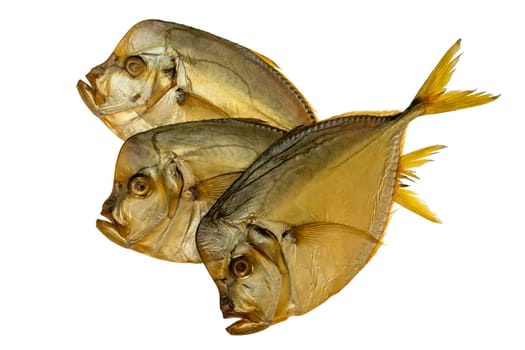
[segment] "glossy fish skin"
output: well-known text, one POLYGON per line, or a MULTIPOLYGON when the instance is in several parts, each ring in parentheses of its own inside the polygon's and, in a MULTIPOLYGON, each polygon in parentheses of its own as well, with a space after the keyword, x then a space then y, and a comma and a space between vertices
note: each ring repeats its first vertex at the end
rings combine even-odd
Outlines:
MULTIPOLYGON (((454 57, 459 48, 459 40, 449 50, 435 68, 408 108, 402 112, 390 115, 369 113, 330 120, 293 131, 273 145, 254 162, 219 199, 200 223, 196 237, 198 250, 207 269, 219 289, 221 309, 225 318, 236 317, 241 318, 226 329, 229 333, 239 335, 258 332, 293 315, 301 315, 316 307, 343 288, 366 264, 379 247, 391 212, 391 207, 396 196, 410 196, 404 202, 409 203, 414 199, 400 188, 398 181, 408 173, 403 167, 411 163, 401 157, 402 141, 407 124, 420 115, 446 112, 487 103, 497 98, 488 94, 471 91, 445 91, 446 87, 458 58, 454 57)), ((407 206, 418 206, 415 201, 407 206)))
POLYGON ((284 135, 284 131, 252 121, 231 119, 182 123, 157 128, 133 136, 124 143, 116 163, 113 192, 103 205, 102 213, 108 220, 97 220, 97 228, 116 244, 156 258, 177 262, 201 262, 195 246, 195 233, 198 222, 215 201, 252 161, 272 143, 284 135), (135 195, 130 192, 131 180, 143 185, 141 174, 148 177, 145 184, 154 189, 150 195, 135 195))
POLYGON ((86 76, 89 83, 78 81, 77 88, 87 107, 104 122, 116 135, 124 140, 133 134, 159 126, 187 121, 232 117, 242 117, 260 119, 273 126, 287 130, 299 125, 310 124, 316 121, 315 113, 307 101, 271 60, 244 47, 201 30, 179 24, 155 20, 146 20, 138 23, 129 30, 106 61, 92 69, 86 76))
POLYGON ((182 123, 156 128, 133 136, 125 142, 121 149, 116 163, 113 190, 110 196, 103 205, 102 214, 107 220, 97 219, 97 228, 111 240, 124 247, 161 259, 178 262, 201 262, 195 244, 195 235, 197 226, 201 218, 216 200, 245 169, 272 143, 284 135, 284 131, 255 122, 233 119, 216 119, 212 120, 182 123))

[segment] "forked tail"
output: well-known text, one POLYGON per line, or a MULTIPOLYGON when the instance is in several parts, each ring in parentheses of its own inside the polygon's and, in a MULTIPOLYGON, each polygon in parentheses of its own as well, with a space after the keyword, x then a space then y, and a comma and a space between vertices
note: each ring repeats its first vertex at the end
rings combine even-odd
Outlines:
POLYGON ((452 91, 446 91, 446 87, 454 71, 454 68, 460 57, 456 55, 460 47, 461 40, 459 38, 445 54, 438 63, 416 95, 407 111, 418 107, 423 108, 419 115, 442 113, 476 106, 491 102, 499 97, 483 92, 477 92, 474 90, 452 91))
MULTIPOLYGON (((416 95, 409 107, 402 113, 399 121, 402 127, 412 120, 421 115, 447 112, 481 105, 492 101, 499 97, 483 92, 478 92, 474 90, 454 91, 446 91, 446 87, 454 71, 455 66, 459 59, 457 53, 460 47, 460 39, 445 53, 416 95)), ((417 177, 412 169, 424 164, 429 161, 429 157, 445 146, 438 145, 421 149, 401 157, 398 168, 399 176, 399 182, 393 197, 397 203, 419 215, 433 222, 441 222, 437 216, 430 210, 426 204, 417 197, 416 193, 408 189, 406 183, 402 183, 402 180, 414 181, 417 177)))

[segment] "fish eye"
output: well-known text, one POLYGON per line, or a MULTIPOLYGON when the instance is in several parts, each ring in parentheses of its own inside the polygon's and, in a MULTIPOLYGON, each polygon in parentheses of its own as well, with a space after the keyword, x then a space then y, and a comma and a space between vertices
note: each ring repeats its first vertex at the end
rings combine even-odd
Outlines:
POLYGON ((128 74, 135 78, 141 75, 146 69, 146 64, 143 59, 139 56, 129 56, 125 61, 124 67, 128 74))
POLYGON ((129 192, 135 195, 140 197, 144 197, 148 195, 150 193, 151 189, 151 185, 148 177, 147 177, 143 175, 137 175, 133 177, 129 180, 128 187, 129 192))
POLYGON ((230 265, 230 269, 232 273, 236 278, 240 278, 248 276, 252 271, 252 264, 250 260, 246 257, 244 256, 239 256, 241 257, 234 258, 231 263, 230 265))

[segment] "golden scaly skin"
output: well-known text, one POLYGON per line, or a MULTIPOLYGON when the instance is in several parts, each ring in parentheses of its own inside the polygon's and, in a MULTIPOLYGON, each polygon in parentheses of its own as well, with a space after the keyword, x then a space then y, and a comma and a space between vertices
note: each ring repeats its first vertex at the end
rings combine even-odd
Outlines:
POLYGON ((310 124, 316 121, 315 114, 303 95, 280 72, 275 64, 267 58, 239 45, 201 30, 179 24, 155 20, 145 20, 133 26, 121 40, 109 58, 102 64, 93 68, 86 76, 89 83, 78 81, 77 88, 87 107, 104 122, 117 136, 124 140, 134 134, 159 126, 187 121, 233 117, 239 117, 260 119, 273 126, 287 130, 299 125, 310 124))
POLYGON ((258 123, 232 119, 216 119, 204 121, 181 123, 161 127, 134 135, 123 144, 117 160, 112 193, 103 206, 102 213, 108 220, 97 219, 97 228, 112 241, 124 247, 161 259, 179 262, 201 262, 195 244, 195 235, 197 226, 201 218, 219 197, 242 172, 272 143, 284 135, 284 131, 258 123))
POLYGON ((221 309, 224 317, 240 317, 227 330, 232 334, 248 334, 262 330, 293 315, 301 315, 316 307, 343 288, 366 264, 379 247, 396 196, 408 196, 404 203, 411 207, 413 198, 399 187, 399 180, 411 173, 400 166, 412 167, 425 160, 413 160, 401 158, 402 140, 407 124, 420 115, 445 112, 487 103, 497 98, 488 94, 469 91, 444 91, 458 58, 459 40, 443 57, 407 109, 397 114, 375 116, 371 113, 333 119, 290 132, 261 155, 233 184, 215 204, 201 221, 196 236, 198 250, 207 269, 219 289, 221 309))

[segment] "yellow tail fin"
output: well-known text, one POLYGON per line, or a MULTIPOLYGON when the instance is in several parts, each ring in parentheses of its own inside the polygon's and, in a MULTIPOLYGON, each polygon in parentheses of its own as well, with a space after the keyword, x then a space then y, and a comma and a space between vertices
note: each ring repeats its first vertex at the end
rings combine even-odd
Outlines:
MULTIPOLYGON (((483 92, 477 92, 473 90, 455 91, 446 91, 446 87, 454 71, 455 66, 460 58, 456 55, 460 47, 461 40, 457 40, 444 55, 430 74, 414 98, 410 106, 405 110, 404 115, 400 120, 405 125, 415 118, 421 115, 441 113, 480 105, 491 102, 499 97, 483 92)), ((418 198, 416 193, 406 188, 406 184, 399 183, 393 198, 398 204, 429 220, 437 223, 441 222, 425 203, 418 198)), ((399 163, 399 179, 413 181, 418 178, 412 168, 418 167, 430 161, 427 157, 433 154, 444 147, 439 145, 425 148, 402 156, 399 163)))
POLYGON ((459 39, 445 54, 438 63, 414 98, 412 105, 417 105, 421 104, 424 108, 423 114, 433 114, 446 112, 481 105, 492 101, 499 97, 483 92, 475 92, 475 90, 455 91, 446 91, 446 87, 453 73, 455 66, 459 59, 456 55, 460 47, 461 40, 459 39))
MULTIPOLYGON (((428 157, 435 154, 438 151, 446 147, 442 145, 435 145, 424 148, 415 151, 404 155, 400 158, 398 171, 400 180, 405 179, 413 182, 415 179, 419 179, 413 169, 432 161, 428 157)), ((415 213, 433 222, 441 223, 440 219, 434 214, 422 200, 418 198, 416 193, 406 188, 407 184, 400 183, 394 195, 394 199, 398 204, 415 213)))

